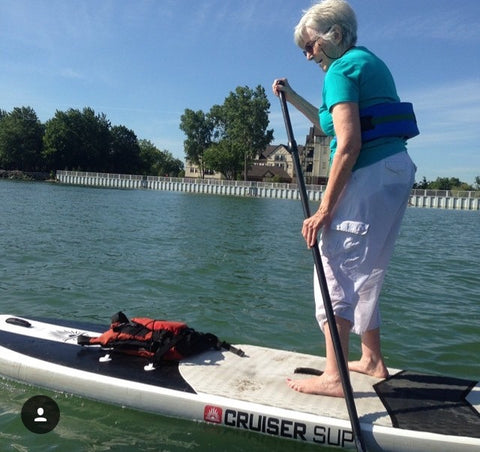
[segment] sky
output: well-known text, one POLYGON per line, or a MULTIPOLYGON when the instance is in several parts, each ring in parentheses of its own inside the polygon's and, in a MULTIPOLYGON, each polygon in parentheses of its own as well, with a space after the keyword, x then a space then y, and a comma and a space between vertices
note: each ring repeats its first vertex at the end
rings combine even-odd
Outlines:
MULTIPOLYGON (((208 111, 213 105, 221 104, 237 86, 264 87, 270 102, 269 127, 274 129, 274 144, 288 144, 279 100, 270 92, 273 78, 287 77, 293 88, 315 105, 320 105, 324 74, 320 68, 307 60, 293 41, 293 30, 304 10, 313 4, 308 0, 0 0, 0 109, 10 111, 16 107, 28 106, 34 109, 40 121, 45 122, 59 110, 93 108, 96 113, 104 113, 113 125, 123 125, 134 131, 139 139, 146 139, 184 161, 183 143, 186 137, 179 128, 180 118, 186 109, 208 111)), ((350 0, 358 19, 358 45, 366 46, 386 62, 394 76, 401 100, 413 102, 421 134, 408 142, 409 151, 418 168, 416 180, 434 180, 438 177, 454 177, 471 184, 480 173, 480 0, 350 0)), ((298 144, 304 144, 310 123, 290 106, 293 130, 298 144)))

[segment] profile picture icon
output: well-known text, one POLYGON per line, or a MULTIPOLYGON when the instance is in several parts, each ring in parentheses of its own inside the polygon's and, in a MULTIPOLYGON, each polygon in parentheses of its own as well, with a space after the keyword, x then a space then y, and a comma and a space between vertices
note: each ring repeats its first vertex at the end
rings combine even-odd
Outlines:
POLYGON ((47 418, 43 417, 44 412, 45 412, 44 408, 40 407, 38 408, 37 409, 37 413, 38 415, 34 420, 35 423, 40 422, 47 422, 47 418))
POLYGON ((22 407, 21 416, 22 421, 26 428, 32 432, 38 434, 43 434, 52 431, 58 424, 60 417, 60 411, 56 402, 48 396, 38 395, 27 400, 22 407))

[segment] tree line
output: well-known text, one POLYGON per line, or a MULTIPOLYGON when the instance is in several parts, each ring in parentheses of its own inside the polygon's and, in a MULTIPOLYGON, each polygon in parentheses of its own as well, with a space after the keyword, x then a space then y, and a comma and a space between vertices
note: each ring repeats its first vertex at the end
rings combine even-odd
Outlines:
MULTIPOLYGON (((32 107, 16 107, 10 113, 0 109, 0 169, 34 172, 51 172, 59 169, 84 171, 180 177, 184 176, 183 162, 175 158, 166 150, 161 151, 150 141, 138 138, 133 131, 124 126, 112 126, 104 113, 97 114, 92 108, 57 111, 54 117, 42 125, 32 107)), ((273 139, 273 129, 268 130, 270 105, 263 86, 259 85, 254 89, 240 85, 226 97, 223 105, 215 105, 207 112, 186 109, 180 119, 179 127, 185 133, 184 150, 186 158, 200 169, 201 177, 212 171, 221 173, 225 179, 245 179, 248 169, 255 158, 273 139)), ((425 177, 413 187, 420 189, 469 191, 480 189, 480 175, 472 186, 454 177, 440 177, 433 181, 427 181, 425 177)))
POLYGON ((17 170, 29 172, 51 172, 59 169, 127 174, 138 174, 164 176, 183 176, 183 162, 174 158, 168 150, 160 151, 150 140, 138 139, 133 131, 122 125, 112 126, 104 113, 97 114, 93 109, 87 107, 82 110, 72 109, 65 111, 56 111, 55 116, 42 124, 32 107, 15 107, 10 113, 0 109, 0 168, 6 170, 17 170))
MULTIPOLYGON (((162 151, 148 140, 139 140, 133 131, 124 126, 112 125, 104 113, 98 114, 91 108, 56 111, 55 115, 43 125, 32 107, 16 107, 10 113, 0 109, 0 169, 33 172, 51 172, 59 169, 96 172, 141 174, 163 176, 184 176, 183 163, 166 150, 162 151)), ((247 87, 238 87, 227 97, 222 105, 214 105, 208 113, 186 109, 181 118, 180 128, 186 135, 184 151, 187 158, 199 167, 203 175, 209 171, 220 172, 227 179, 236 179, 245 174, 256 154, 264 149, 273 140, 273 130, 267 130, 270 105, 263 88, 259 85, 254 90, 247 87)))
POLYGON ((413 188, 418 189, 440 190, 457 191, 473 191, 480 190, 480 176, 476 176, 475 181, 473 185, 460 181, 457 177, 439 177, 434 181, 428 181, 424 176, 422 181, 415 183, 413 188))

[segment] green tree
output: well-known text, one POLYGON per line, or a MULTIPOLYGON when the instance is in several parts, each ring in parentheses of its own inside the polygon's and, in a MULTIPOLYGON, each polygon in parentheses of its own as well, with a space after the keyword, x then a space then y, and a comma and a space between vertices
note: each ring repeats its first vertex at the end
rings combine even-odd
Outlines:
POLYGON ((236 143, 226 138, 225 138, 220 141, 211 145, 204 153, 204 158, 206 166, 218 172, 222 173, 225 178, 229 180, 236 180, 238 175, 239 175, 242 167, 242 149, 236 146, 236 143))
POLYGON ((145 174, 159 176, 167 176, 176 177, 183 173, 184 169, 183 163, 179 159, 175 159, 171 153, 167 150, 163 151, 159 150, 153 143, 148 140, 139 140, 140 152, 140 157, 142 164, 142 173, 145 174))
POLYGON ((123 126, 115 126, 111 128, 111 145, 109 163, 109 171, 114 173, 129 174, 135 174, 142 170, 142 164, 140 156, 140 148, 137 137, 133 131, 123 126))
POLYGON ((80 152, 79 134, 74 128, 74 124, 78 122, 80 113, 78 110, 71 110, 64 112, 57 110, 53 118, 47 121, 45 127, 45 132, 43 140, 44 144, 44 154, 48 167, 52 169, 59 169, 72 170, 78 167, 77 156, 80 152))
POLYGON ((108 163, 111 137, 110 136, 110 124, 104 114, 96 115, 92 108, 85 108, 81 111, 72 108, 66 112, 57 111, 54 117, 46 122, 44 140, 44 155, 50 169, 64 169, 71 170, 76 169, 86 171, 101 171, 106 169, 108 163))
POLYGON ((160 152, 160 157, 158 162, 155 166, 155 173, 160 176, 176 177, 183 173, 184 173, 184 166, 182 161, 173 157, 173 155, 169 151, 165 150, 160 152))
POLYGON ((230 140, 234 141, 236 146, 243 157, 243 170, 244 178, 246 181, 247 171, 249 166, 257 153, 263 150, 273 140, 273 130, 267 130, 269 122, 268 116, 270 105, 263 87, 258 85, 255 90, 246 87, 239 87, 226 98, 224 105, 224 112, 226 116, 228 129, 228 136, 230 140))
POLYGON ((156 175, 153 169, 158 160, 160 151, 151 141, 144 139, 138 141, 140 152, 140 156, 141 166, 140 173, 147 175, 156 175))
POLYGON ((429 184, 428 188, 434 190, 450 190, 467 191, 472 190, 472 186, 466 183, 455 177, 438 177, 437 179, 429 184))
POLYGON ((266 96, 264 88, 259 85, 255 90, 246 87, 237 87, 235 91, 230 93, 222 106, 214 105, 210 111, 209 115, 214 126, 213 131, 213 141, 217 144, 206 155, 206 163, 211 169, 221 172, 227 178, 236 179, 239 174, 243 172, 245 180, 248 168, 257 153, 264 149, 273 139, 273 130, 267 130, 269 122, 268 116, 270 104, 266 96), (214 150, 222 154, 216 158, 213 154, 214 150))
POLYGON ((429 185, 432 182, 427 181, 426 177, 424 175, 423 178, 421 182, 415 183, 414 182, 413 188, 416 189, 428 189, 429 185))
POLYGON ((201 177, 204 178, 206 168, 204 160, 204 153, 210 146, 212 142, 212 137, 213 125, 210 119, 210 117, 200 110, 196 111, 196 112, 187 108, 181 117, 180 128, 185 134, 187 138, 184 142, 184 149, 187 159, 199 167, 201 173, 201 177))
POLYGON ((84 148, 84 156, 85 160, 83 168, 87 171, 100 171, 108 166, 109 148, 111 141, 111 124, 104 113, 96 114, 92 108, 85 108, 82 113, 82 121, 83 131, 82 129, 84 148))
POLYGON ((42 139, 44 131, 44 127, 39 120, 34 110, 30 107, 16 107, 10 114, 0 110, 0 168, 11 170, 38 171, 45 170, 42 157, 42 139))

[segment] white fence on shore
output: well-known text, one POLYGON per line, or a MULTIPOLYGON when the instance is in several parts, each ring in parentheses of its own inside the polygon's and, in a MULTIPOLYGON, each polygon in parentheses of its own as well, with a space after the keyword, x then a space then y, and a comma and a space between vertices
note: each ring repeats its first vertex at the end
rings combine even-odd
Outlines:
MULTIPOLYGON (((301 199, 297 184, 242 181, 232 181, 213 179, 180 178, 102 173, 67 171, 57 171, 56 176, 57 181, 64 184, 123 189, 150 189, 155 190, 178 191, 191 193, 224 195, 250 197, 276 198, 283 199, 301 199)), ((308 185, 307 190, 310 201, 319 201, 324 187, 317 185, 308 185)))
POLYGON ((413 189, 410 199, 409 205, 415 207, 448 209, 453 210, 480 210, 480 191, 459 191, 437 190, 433 190, 413 189))
MULTIPOLYGON (((287 199, 301 199, 297 184, 272 183, 268 182, 234 181, 211 179, 179 178, 87 172, 69 171, 56 171, 56 181, 64 184, 121 189, 145 189, 186 192, 191 193, 252 197, 287 199)), ((480 210, 480 192, 461 192, 434 190, 418 190, 412 190, 409 205, 414 207, 465 210, 480 210)), ((307 185, 307 193, 311 201, 320 201, 323 192, 325 187, 320 185, 307 185)))

